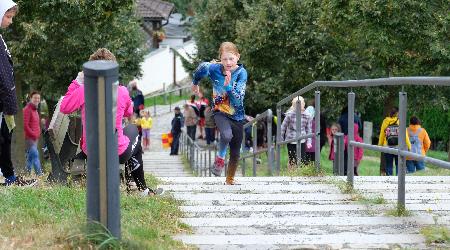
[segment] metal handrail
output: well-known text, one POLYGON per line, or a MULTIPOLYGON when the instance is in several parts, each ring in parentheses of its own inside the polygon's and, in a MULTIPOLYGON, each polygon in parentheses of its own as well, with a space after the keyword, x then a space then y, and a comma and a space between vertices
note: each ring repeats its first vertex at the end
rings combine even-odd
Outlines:
MULTIPOLYGON (((358 87, 391 86, 417 85, 432 86, 450 86, 450 77, 393 77, 387 78, 357 80, 335 81, 316 81, 284 98, 276 104, 278 118, 281 117, 281 109, 283 105, 291 101, 295 98, 311 90, 316 89, 315 93, 316 109, 315 114, 316 124, 315 128, 316 140, 316 148, 315 153, 316 167, 320 167, 320 149, 317 144, 320 140, 320 124, 320 94, 319 87, 345 87, 349 88, 358 87)), ((359 147, 381 152, 397 155, 399 156, 398 191, 398 208, 405 208, 405 186, 406 164, 406 157, 410 157, 414 159, 426 161, 442 168, 450 169, 450 163, 446 161, 424 156, 407 151, 406 144, 406 133, 401 132, 399 135, 399 146, 397 149, 356 142, 354 139, 354 113, 355 93, 349 91, 348 98, 348 159, 354 159, 354 147, 359 147)), ((406 131, 407 94, 402 90, 399 94, 399 131, 406 131)), ((353 189, 354 173, 354 162, 349 160, 347 166, 347 181, 353 189)), ((280 160, 280 154, 281 136, 281 125, 279 121, 277 124, 277 170, 279 170, 280 160)), ((297 111, 297 117, 301 113, 297 111)), ((297 151, 300 150, 297 144, 297 151)))
POLYGON ((191 171, 197 176, 211 176, 210 167, 214 159, 217 154, 217 148, 212 149, 211 147, 203 148, 196 142, 189 137, 186 132, 183 131, 181 135, 181 153, 186 156, 187 161, 188 160, 191 171), (212 154, 214 151, 214 158, 212 158, 212 154))
POLYGON ((242 148, 246 147, 245 146, 245 128, 252 127, 253 141, 253 152, 251 153, 244 154, 240 156, 240 160, 242 160, 242 175, 245 176, 245 171, 246 167, 245 163, 245 159, 252 157, 253 159, 253 176, 256 176, 256 156, 267 152, 268 156, 268 166, 270 174, 272 174, 274 170, 273 160, 274 158, 274 146, 272 140, 272 128, 273 114, 271 109, 269 109, 264 112, 256 116, 253 120, 246 123, 243 127, 244 128, 243 135, 242 148), (265 120, 267 124, 267 148, 265 149, 257 150, 257 133, 255 124, 259 121, 263 121, 265 120))
POLYGON ((146 99, 153 98, 153 116, 156 116, 156 97, 160 96, 164 96, 164 103, 168 102, 167 101, 167 94, 169 97, 169 108, 168 112, 171 112, 172 110, 172 93, 179 91, 180 91, 180 95, 183 90, 188 89, 192 86, 189 85, 187 86, 180 87, 170 90, 165 90, 165 88, 164 86, 163 92, 156 93, 148 96, 145 96, 146 99))

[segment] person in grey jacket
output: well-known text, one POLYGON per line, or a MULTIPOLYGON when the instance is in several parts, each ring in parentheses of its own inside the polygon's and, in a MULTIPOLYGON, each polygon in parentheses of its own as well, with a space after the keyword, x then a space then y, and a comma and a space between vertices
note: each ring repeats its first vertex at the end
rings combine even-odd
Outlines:
MULTIPOLYGON (((281 133, 283 141, 284 141, 296 138, 296 132, 297 134, 296 125, 296 112, 297 100, 300 100, 301 110, 301 136, 312 133, 312 119, 311 115, 307 112, 305 112, 305 103, 304 98, 300 96, 293 99, 291 106, 286 113, 286 116, 282 123, 281 128, 281 133)), ((298 142, 287 143, 289 162, 289 168, 292 168, 297 165, 296 148, 298 142)), ((312 148, 312 138, 305 139, 301 139, 301 160, 303 164, 307 161, 306 154, 306 148, 312 148)))

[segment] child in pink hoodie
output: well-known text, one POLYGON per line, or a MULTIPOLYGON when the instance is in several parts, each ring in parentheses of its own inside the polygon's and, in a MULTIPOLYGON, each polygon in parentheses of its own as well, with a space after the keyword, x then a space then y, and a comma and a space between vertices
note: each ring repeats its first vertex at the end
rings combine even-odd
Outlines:
MULTIPOLYGON (((115 124, 118 141, 118 151, 120 164, 126 164, 126 170, 129 171, 142 195, 152 195, 157 193, 147 187, 144 176, 142 156, 142 150, 139 136, 138 135, 137 128, 124 128, 131 133, 124 134, 124 129, 122 126, 122 119, 125 117, 130 117, 133 113, 133 106, 127 88, 123 86, 119 86, 117 96, 117 108, 115 124)), ((87 156, 85 122, 85 108, 84 85, 84 77, 82 72, 80 72, 75 80, 72 81, 60 105, 60 110, 62 113, 69 114, 78 110, 81 109, 82 125, 83 129, 81 141, 81 148, 85 157, 87 156)), ((105 60, 116 61, 115 56, 108 50, 104 48, 101 48, 91 55, 89 60, 105 60)))
MULTIPOLYGON (((359 147, 354 147, 354 175, 356 176, 360 175, 358 173, 358 167, 363 157, 363 149, 359 147)), ((358 142, 363 143, 363 139, 360 137, 358 132, 359 128, 358 124, 356 123, 354 123, 354 141, 358 142)), ((348 135, 345 135, 344 138, 345 150, 347 153, 348 141, 348 135)))

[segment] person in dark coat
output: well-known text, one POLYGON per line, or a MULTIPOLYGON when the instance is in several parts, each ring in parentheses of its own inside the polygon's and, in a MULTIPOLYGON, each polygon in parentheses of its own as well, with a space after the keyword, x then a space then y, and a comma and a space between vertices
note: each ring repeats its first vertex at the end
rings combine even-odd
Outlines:
POLYGON ((137 88, 137 84, 136 81, 131 81, 129 85, 130 85, 130 88, 129 93, 130 91, 130 96, 133 102, 133 110, 137 117, 140 117, 140 110, 142 110, 145 108, 144 103, 145 102, 143 93, 142 92, 142 91, 137 88))
POLYGON ((173 140, 171 146, 171 150, 170 155, 178 155, 179 144, 179 140, 181 133, 181 129, 183 125, 183 117, 182 115, 179 107, 175 107, 174 111, 175 115, 173 119, 172 118, 171 127, 172 125, 171 131, 173 138, 173 140))
MULTIPOLYGON (((18 111, 18 103, 15 88, 15 81, 12 57, 6 43, 0 34, 0 168, 2 173, 5 178, 5 185, 32 186, 38 182, 35 180, 25 180, 22 178, 15 175, 13 164, 11 158, 11 143, 13 130, 15 126, 14 115, 16 115, 18 111)), ((11 0, 0 0, 0 12, 1 28, 6 29, 11 23, 18 11, 18 7, 16 3, 11 0)))

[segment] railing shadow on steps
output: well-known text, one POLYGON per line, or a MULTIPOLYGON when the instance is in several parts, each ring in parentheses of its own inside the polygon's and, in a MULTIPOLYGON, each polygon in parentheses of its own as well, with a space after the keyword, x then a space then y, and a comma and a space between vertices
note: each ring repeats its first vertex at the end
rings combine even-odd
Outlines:
MULTIPOLYGON (((275 143, 268 143, 268 149, 259 151, 248 155, 244 155, 241 160, 250 157, 254 157, 253 163, 254 175, 256 166, 255 155, 268 151, 274 146, 276 146, 275 161, 276 162, 275 171, 271 171, 273 175, 279 175, 280 171, 280 161, 281 145, 293 142, 297 142, 297 159, 300 160, 300 141, 307 138, 316 137, 315 158, 315 167, 320 171, 320 148, 319 146, 320 136, 326 136, 320 134, 320 122, 315 123, 314 133, 310 133, 302 136, 300 132, 301 119, 296 119, 296 137, 287 141, 283 141, 281 135, 281 122, 282 106, 288 104, 300 96, 312 90, 315 90, 315 121, 320 121, 320 87, 335 88, 350 88, 348 95, 348 142, 347 158, 353 160, 355 147, 386 153, 397 155, 399 162, 397 207, 405 209, 405 186, 406 164, 406 156, 415 160, 427 162, 442 168, 450 169, 450 162, 444 161, 414 153, 408 151, 406 146, 407 102, 407 94, 404 92, 403 87, 407 85, 437 86, 446 87, 450 87, 450 77, 391 77, 388 78, 336 81, 316 81, 284 98, 276 104, 277 124, 277 131, 275 143), (355 94, 351 88, 364 87, 377 87, 380 86, 402 86, 402 89, 399 93, 399 131, 405 131, 405 133, 399 133, 399 146, 394 148, 392 147, 385 147, 356 142, 354 138, 354 116, 355 94)), ((352 189, 354 185, 354 171, 347 171, 347 183, 352 189)), ((349 159, 347 169, 353 170, 355 163, 349 159)), ((296 117, 301 117, 300 105, 296 105, 296 117)), ((270 111, 266 111, 260 115, 260 120, 269 116, 270 111)), ((340 149, 339 157, 344 158, 344 151, 340 149)), ((252 126, 248 122, 245 126, 252 126)), ((339 170, 343 166, 337 166, 339 170)), ((254 141, 256 141, 256 132, 255 135, 254 141)))
MULTIPOLYGON (((206 146, 201 146, 195 141, 190 138, 184 130, 180 137, 180 150, 184 158, 188 162, 190 169, 195 176, 201 177, 212 176, 210 169, 211 164, 212 165, 217 154, 217 149, 216 145, 206 146)), ((225 174, 227 170, 227 164, 225 164, 225 174)))

